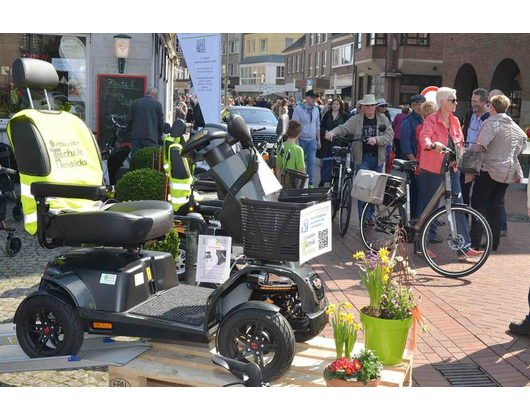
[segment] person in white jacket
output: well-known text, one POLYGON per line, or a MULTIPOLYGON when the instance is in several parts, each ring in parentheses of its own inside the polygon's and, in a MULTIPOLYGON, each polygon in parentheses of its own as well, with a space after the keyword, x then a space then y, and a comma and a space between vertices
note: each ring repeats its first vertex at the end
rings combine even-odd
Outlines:
MULTIPOLYGON (((514 322, 510 323, 509 327, 510 331, 518 335, 523 335, 530 336, 530 309, 529 313, 523 321, 519 322, 514 322)), ((527 188, 527 209, 528 215, 530 218, 530 179, 527 188)), ((529 288, 528 299, 529 309, 530 307, 530 290, 529 288)))

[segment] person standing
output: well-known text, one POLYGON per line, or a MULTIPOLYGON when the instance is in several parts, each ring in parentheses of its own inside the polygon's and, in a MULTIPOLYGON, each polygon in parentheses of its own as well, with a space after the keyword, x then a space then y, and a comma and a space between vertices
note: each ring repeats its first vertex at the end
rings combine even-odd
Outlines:
MULTIPOLYGON (((530 336, 530 310, 529 313, 523 321, 519 322, 510 322, 509 327, 510 331, 516 334, 521 335, 525 335, 530 336)), ((530 181, 527 187, 527 213, 530 218, 530 181)), ((528 304, 530 309, 530 290, 529 288, 528 299, 528 304)))
POLYGON ((303 127, 299 139, 299 143, 304 151, 305 155, 309 186, 309 188, 313 188, 313 177, 316 155, 316 151, 321 148, 320 131, 320 111, 315 105, 315 100, 318 96, 313 90, 309 90, 306 94, 305 102, 297 106, 294 110, 292 120, 299 121, 303 127))
MULTIPOLYGON (((491 228, 493 236, 493 251, 497 250, 500 242, 502 218, 502 205, 506 191, 509 185, 518 181, 523 177, 522 169, 517 156, 523 151, 527 138, 524 132, 506 113, 510 105, 510 100, 504 95, 492 96, 490 111, 491 117, 486 120, 475 142, 485 148, 480 174, 476 176, 471 203, 474 208, 486 217, 491 228)), ((476 248, 480 247, 482 232, 474 225, 471 232, 472 245, 476 248)))
POLYGON ((294 97, 292 97, 289 99, 288 110, 289 119, 292 119, 292 114, 293 116, 294 110, 296 105, 294 97))
POLYGON ((388 110, 388 105, 389 105, 384 98, 377 99, 377 103, 376 108, 377 112, 384 114, 387 118, 392 125, 392 119, 389 111, 388 110))
POLYGON ((399 158, 401 157, 400 132, 401 125, 405 117, 409 116, 410 110, 410 106, 404 106, 401 113, 396 115, 392 123, 392 127, 394 131, 394 139, 393 144, 394 142, 395 155, 399 158))
MULTIPOLYGON (((376 111, 377 102, 373 94, 365 94, 361 103, 363 112, 348 119, 346 123, 338 126, 325 134, 325 139, 331 141, 335 135, 342 136, 352 135, 356 138, 363 138, 363 142, 359 141, 353 142, 352 149, 353 161, 355 165, 355 170, 366 169, 382 173, 386 158, 386 146, 391 144, 394 134, 391 124, 385 115, 376 111), (383 125, 385 129, 381 131, 383 125)), ((374 223, 369 220, 373 213, 373 206, 371 206, 367 213, 367 223, 374 223)), ((359 200, 358 207, 359 222, 364 203, 359 200)))
POLYGON ((187 112, 188 112, 188 108, 185 102, 185 97, 178 97, 177 99, 176 114, 176 118, 186 120, 187 112))
MULTIPOLYGON (((400 128, 401 159, 416 160, 416 156, 418 155, 417 127, 424 122, 421 112, 421 106, 427 99, 423 96, 418 94, 411 97, 411 103, 412 113, 404 118, 400 128)), ((420 198, 418 180, 414 174, 411 174, 410 195, 410 205, 411 217, 414 219, 419 216, 420 198)))
POLYGON ((306 172, 304 153, 303 149, 296 143, 298 139, 302 129, 300 122, 294 120, 290 120, 286 132, 287 140, 283 142, 284 152, 283 156, 277 152, 277 159, 275 172, 278 180, 281 181, 282 172, 285 168, 304 173, 306 172), (289 160, 286 160, 286 156, 289 151, 290 156, 289 160))
MULTIPOLYGON (((420 135, 421 154, 420 159, 420 174, 419 178, 422 195, 420 213, 421 214, 445 179, 445 164, 449 156, 443 152, 445 148, 455 151, 456 147, 462 147, 464 141, 460 123, 453 114, 457 107, 456 90, 446 87, 441 87, 436 94, 436 100, 439 106, 439 110, 425 119, 420 135)), ((468 225, 464 215, 460 214, 456 221, 457 231, 464 239, 465 243, 462 249, 458 251, 458 260, 464 260, 473 257, 480 257, 485 251, 476 250, 472 248, 468 225)), ((461 195, 460 174, 454 165, 451 177, 451 189, 456 203, 463 203, 461 195)), ((429 242, 440 242, 443 240, 436 237, 436 229, 431 229, 429 236, 429 242)), ((428 250, 430 258, 437 258, 432 251, 428 250)))
POLYGON ((146 92, 146 96, 142 98, 135 100, 129 109, 126 120, 131 134, 132 145, 131 150, 131 157, 141 148, 157 146, 163 134, 163 130, 164 120, 162 104, 157 99, 157 88, 149 87, 146 92))
POLYGON ((288 106, 288 101, 285 99, 284 98, 281 102, 279 113, 279 117, 286 114, 289 115, 288 106))
MULTIPOLYGON (((344 102, 340 99, 336 98, 331 101, 331 110, 325 113, 322 119, 320 129, 320 139, 324 138, 326 132, 333 130, 336 127, 345 123, 346 121, 346 115, 343 111, 344 102)), ((323 187, 325 182, 331 182, 333 165, 332 150, 333 146, 338 145, 333 142, 325 139, 322 142, 322 147, 317 152, 317 157, 321 159, 321 174, 319 187, 323 187)))

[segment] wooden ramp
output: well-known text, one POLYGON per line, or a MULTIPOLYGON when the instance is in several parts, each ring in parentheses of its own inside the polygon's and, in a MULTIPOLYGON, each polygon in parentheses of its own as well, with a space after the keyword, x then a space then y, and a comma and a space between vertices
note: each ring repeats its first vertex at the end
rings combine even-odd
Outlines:
MULTIPOLYGON (((207 387, 222 386, 230 383, 239 382, 237 378, 224 369, 213 364, 211 358, 215 350, 212 345, 196 345, 188 343, 165 343, 151 341, 152 348, 132 361, 121 367, 109 366, 109 386, 117 387, 160 386, 180 386, 207 387)), ((324 368, 334 360, 335 354, 333 340, 317 337, 307 343, 296 343, 296 354, 291 367, 281 378, 271 383, 272 386, 294 386, 313 387, 326 386, 322 375, 324 368)), ((383 371, 380 386, 391 387, 411 386, 412 366, 412 355, 405 351, 403 362, 395 366, 385 366, 383 371)), ((353 352, 358 352, 363 348, 361 343, 357 343, 353 352)))

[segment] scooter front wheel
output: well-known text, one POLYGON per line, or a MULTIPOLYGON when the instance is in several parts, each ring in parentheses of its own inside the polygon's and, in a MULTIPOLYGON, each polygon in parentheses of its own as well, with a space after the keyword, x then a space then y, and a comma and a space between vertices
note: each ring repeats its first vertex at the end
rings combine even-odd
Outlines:
POLYGON ((84 330, 83 323, 76 309, 53 296, 37 295, 26 299, 19 307, 16 322, 16 332, 19 343, 24 352, 31 358, 70 355, 75 355, 79 350, 83 342, 84 330))
POLYGON ((18 254, 21 249, 22 245, 22 240, 16 237, 10 237, 7 239, 6 246, 6 251, 9 256, 14 256, 18 254))
POLYGON ((285 318, 280 313, 254 308, 241 309, 228 317, 221 327, 218 340, 218 350, 222 355, 236 360, 254 362, 260 367, 264 382, 271 381, 280 377, 289 369, 294 358, 295 350, 295 339, 293 330, 285 318))

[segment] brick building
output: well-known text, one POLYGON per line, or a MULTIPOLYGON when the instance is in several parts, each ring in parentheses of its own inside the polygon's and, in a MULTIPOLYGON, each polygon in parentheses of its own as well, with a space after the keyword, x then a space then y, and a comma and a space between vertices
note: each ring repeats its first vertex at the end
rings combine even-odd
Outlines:
POLYGON ((445 34, 393 33, 389 34, 377 33, 357 33, 355 39, 356 91, 356 98, 360 99, 365 93, 373 93, 378 98, 382 97, 395 106, 409 102, 412 95, 419 93, 426 87, 431 85, 440 86, 444 69, 442 57, 444 50, 445 34))
POLYGON ((463 117, 470 104, 470 100, 473 90, 478 87, 488 89, 501 89, 513 102, 510 112, 515 121, 523 127, 530 125, 530 83, 524 82, 530 80, 530 57, 528 53, 528 46, 530 42, 530 34, 445 34, 443 85, 455 87, 459 101, 456 116, 463 117))

